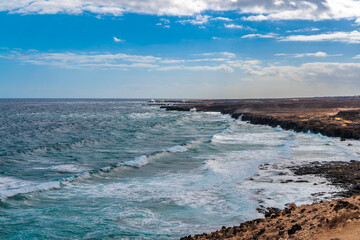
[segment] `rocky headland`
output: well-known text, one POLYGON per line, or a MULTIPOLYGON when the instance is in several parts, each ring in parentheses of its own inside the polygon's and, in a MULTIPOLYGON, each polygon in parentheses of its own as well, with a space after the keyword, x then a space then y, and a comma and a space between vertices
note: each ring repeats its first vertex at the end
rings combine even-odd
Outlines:
POLYGON ((360 96, 352 97, 334 97, 312 98, 271 99, 251 99, 229 100, 194 100, 175 102, 171 105, 165 105, 161 107, 168 110, 187 111, 194 108, 198 111, 207 111, 220 112, 226 114, 231 114, 233 118, 238 118, 241 116, 242 121, 247 121, 253 124, 269 125, 274 127, 279 126, 286 130, 293 130, 299 132, 308 132, 319 133, 326 136, 333 137, 339 137, 345 139, 360 139, 360 96))

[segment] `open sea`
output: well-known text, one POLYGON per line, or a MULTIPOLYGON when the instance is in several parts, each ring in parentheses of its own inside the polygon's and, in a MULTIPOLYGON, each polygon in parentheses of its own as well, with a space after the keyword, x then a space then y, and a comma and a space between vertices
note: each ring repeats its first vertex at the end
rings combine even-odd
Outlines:
POLYGON ((295 176, 287 167, 314 161, 347 161, 359 159, 360 146, 359 141, 344 141, 309 133, 297 133, 276 128, 248 124, 219 113, 166 111, 156 106, 149 105, 146 100, 5 100, 0 100, 0 239, 175 239, 192 234, 214 231, 224 226, 239 225, 242 221, 263 217, 256 208, 273 207, 281 208, 292 202, 300 204, 326 199, 341 190, 332 186, 323 178, 307 176, 295 176))

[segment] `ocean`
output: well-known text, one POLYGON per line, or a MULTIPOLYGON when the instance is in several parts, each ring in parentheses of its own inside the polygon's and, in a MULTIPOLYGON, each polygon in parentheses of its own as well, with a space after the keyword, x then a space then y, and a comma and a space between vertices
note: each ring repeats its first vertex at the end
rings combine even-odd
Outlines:
POLYGON ((343 161, 358 160, 359 141, 344 141, 309 133, 297 133, 267 126, 252 125, 219 113, 205 112, 186 112, 166 111, 143 100, 110 99, 106 100, 50 99, 10 100, 2 99, 0 103, 0 239, 177 239, 183 236, 217 230, 224 226, 238 225, 242 222, 263 216, 258 208, 275 207, 282 208, 292 202, 302 204, 329 198, 341 190, 331 185, 323 178, 312 176, 295 176, 288 167, 315 161, 343 161))

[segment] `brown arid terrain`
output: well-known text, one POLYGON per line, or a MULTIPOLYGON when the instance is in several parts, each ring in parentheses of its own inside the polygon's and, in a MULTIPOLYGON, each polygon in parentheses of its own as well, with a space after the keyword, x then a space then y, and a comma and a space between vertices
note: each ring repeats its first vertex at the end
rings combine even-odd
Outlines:
POLYGON ((293 130, 299 132, 310 132, 319 133, 331 137, 336 137, 356 139, 360 139, 360 96, 352 97, 334 97, 312 98, 271 99, 251 99, 229 100, 191 100, 178 102, 174 101, 174 105, 161 106, 168 110, 188 111, 195 108, 198 111, 212 111, 230 114, 235 118, 241 117, 243 121, 248 121, 253 124, 259 124, 273 126, 279 126, 287 130, 293 130))
POLYGON ((253 240, 284 239, 329 240, 333 239, 350 240, 355 240, 360 239, 360 195, 353 195, 352 197, 339 200, 333 200, 329 202, 316 203, 311 205, 307 205, 297 206, 293 204, 283 210, 266 214, 266 218, 249 221, 233 227, 224 227, 220 230, 209 234, 205 234, 183 237, 182 240, 199 239, 232 239, 253 240))
MULTIPOLYGON (((305 176, 310 174, 324 177, 333 185, 341 187, 344 191, 338 194, 335 198, 346 197, 341 199, 335 199, 331 201, 299 206, 291 204, 285 209, 268 208, 264 218, 245 222, 233 227, 222 227, 222 229, 212 233, 183 237, 182 239, 273 239, 339 240, 360 240, 360 162, 354 160, 350 162, 328 162, 324 163, 316 162, 291 168, 295 175, 305 176)), ((173 101, 162 106, 166 110, 188 111, 192 110, 218 112, 229 114, 234 118, 254 124, 268 125, 274 127, 279 126, 286 130, 293 130, 297 132, 312 132, 331 137, 339 137, 343 140, 350 139, 360 139, 360 96, 348 97, 299 98, 283 99, 253 99, 231 100, 201 100, 173 101)))

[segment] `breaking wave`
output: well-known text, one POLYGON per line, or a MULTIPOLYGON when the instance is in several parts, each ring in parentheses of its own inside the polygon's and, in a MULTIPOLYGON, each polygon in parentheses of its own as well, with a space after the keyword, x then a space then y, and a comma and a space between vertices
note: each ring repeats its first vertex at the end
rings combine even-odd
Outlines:
MULTIPOLYGON (((35 192, 39 192, 58 189, 62 187, 67 185, 72 182, 90 178, 101 173, 108 173, 117 168, 126 167, 140 168, 148 164, 153 159, 165 153, 179 153, 188 151, 188 147, 192 146, 197 141, 192 141, 185 145, 176 145, 172 147, 167 148, 164 150, 155 152, 151 154, 138 156, 131 160, 124 161, 119 163, 115 163, 97 170, 84 171, 78 174, 68 177, 57 180, 46 182, 40 183, 40 182, 17 179, 13 177, 0 177, 0 201, 4 201, 8 198, 23 194, 27 194, 35 192)), ((49 169, 63 173, 75 173, 85 168, 71 164, 63 165, 54 166, 49 169)))

